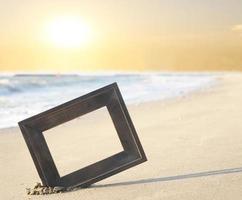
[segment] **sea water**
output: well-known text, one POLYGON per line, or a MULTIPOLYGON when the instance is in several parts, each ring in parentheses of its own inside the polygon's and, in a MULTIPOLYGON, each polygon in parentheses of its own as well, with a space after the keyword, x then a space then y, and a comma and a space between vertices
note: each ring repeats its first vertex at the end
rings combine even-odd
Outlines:
POLYGON ((0 74, 0 128, 12 127, 17 126, 17 122, 65 102, 116 81, 118 84, 124 99, 127 104, 137 104, 148 101, 161 100, 182 96, 194 91, 211 86, 216 83, 217 74, 213 73, 129 73, 109 73, 105 74, 37 74, 0 74))

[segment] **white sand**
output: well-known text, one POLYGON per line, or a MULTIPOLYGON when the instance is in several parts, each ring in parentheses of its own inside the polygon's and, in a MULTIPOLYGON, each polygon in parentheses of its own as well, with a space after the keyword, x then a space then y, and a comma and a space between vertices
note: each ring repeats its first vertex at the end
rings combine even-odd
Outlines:
MULTIPOLYGON (((93 199, 125 199, 129 200, 133 199, 194 200, 238 200, 242 199, 242 74, 230 74, 220 80, 219 85, 204 91, 197 92, 186 97, 163 102, 146 103, 136 106, 128 106, 129 111, 149 161, 119 174, 97 183, 88 189, 80 189, 76 191, 60 194, 41 196, 26 196, 24 187, 32 187, 34 183, 40 181, 29 153, 21 134, 17 128, 0 130, 0 199, 6 200, 11 199, 17 200, 26 199, 68 199, 93 199)), ((59 170, 63 174, 79 168, 119 151, 121 147, 118 142, 117 137, 108 115, 101 111, 75 121, 60 128, 56 128, 45 134, 53 156, 59 170)))

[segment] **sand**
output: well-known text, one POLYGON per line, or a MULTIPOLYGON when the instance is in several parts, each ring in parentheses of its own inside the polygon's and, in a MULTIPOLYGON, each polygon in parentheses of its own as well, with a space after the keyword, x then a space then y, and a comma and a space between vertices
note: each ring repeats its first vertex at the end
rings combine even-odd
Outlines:
MULTIPOLYGON (((87 189, 81 189, 67 193, 42 196, 26 196, 25 187, 32 187, 34 183, 40 181, 22 136, 18 128, 4 129, 0 131, 0 199, 8 200, 35 199, 57 200, 66 199, 104 199, 132 199, 195 200, 220 200, 227 199, 240 200, 242 196, 242 74, 229 74, 220 78, 215 86, 183 97, 165 101, 152 102, 127 106, 149 161, 97 183, 87 189)), ((61 174, 65 174, 117 152, 121 149, 118 139, 110 120, 105 110, 101 110, 54 129, 45 134, 48 143, 54 159, 61 174)))

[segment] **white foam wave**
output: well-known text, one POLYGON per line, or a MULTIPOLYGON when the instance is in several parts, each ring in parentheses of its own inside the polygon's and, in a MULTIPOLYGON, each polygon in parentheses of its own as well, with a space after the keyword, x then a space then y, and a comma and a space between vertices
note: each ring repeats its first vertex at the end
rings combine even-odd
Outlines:
POLYGON ((122 74, 118 73, 112 74, 88 74, 83 75, 78 74, 58 75, 41 74, 37 75, 26 74, 18 75, 0 75, 0 128, 16 126, 18 121, 19 121, 64 102, 72 99, 113 82, 117 82, 119 86, 124 98, 127 103, 139 103, 154 100, 159 100, 177 97, 205 87, 209 87, 216 82, 217 73, 144 73, 122 74))

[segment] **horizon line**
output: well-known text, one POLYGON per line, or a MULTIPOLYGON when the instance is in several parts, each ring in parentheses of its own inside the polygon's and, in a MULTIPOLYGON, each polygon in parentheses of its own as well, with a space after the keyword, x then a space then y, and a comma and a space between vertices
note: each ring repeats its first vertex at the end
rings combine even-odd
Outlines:
POLYGON ((223 73, 242 73, 241 71, 237 70, 220 70, 200 71, 189 71, 191 70, 185 71, 187 70, 183 71, 163 70, 145 70, 140 71, 136 70, 130 71, 123 71, 117 70, 119 71, 111 70, 89 71, 75 71, 65 72, 45 71, 33 71, 29 70, 31 71, 0 71, 0 75, 4 75, 8 76, 15 75, 107 75, 126 74, 164 74, 168 73, 181 74, 191 74, 200 73, 204 74, 209 73, 215 74, 214 73, 218 74, 223 73))

